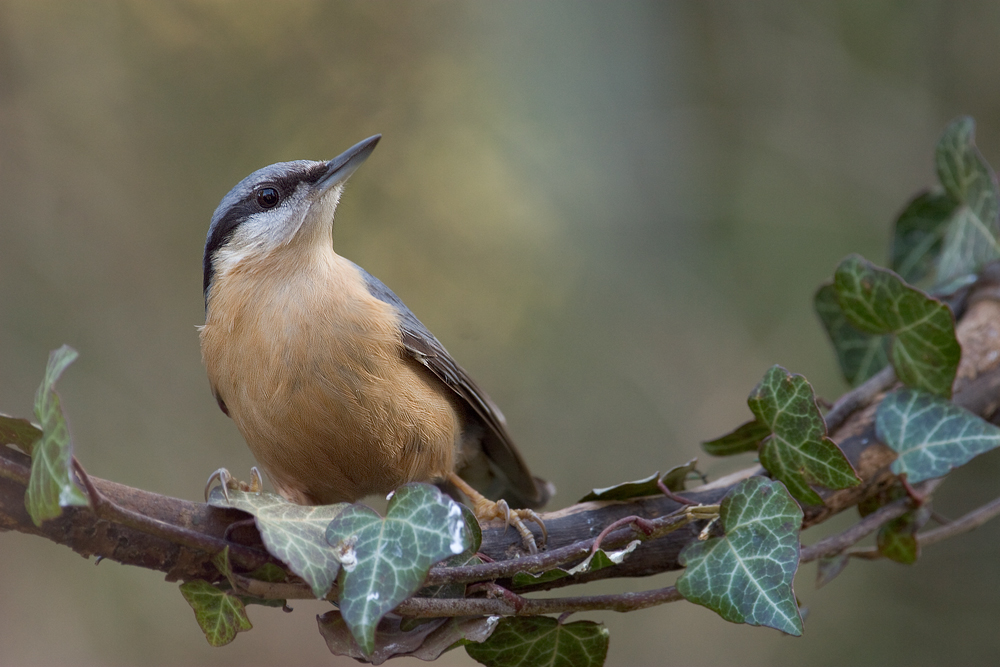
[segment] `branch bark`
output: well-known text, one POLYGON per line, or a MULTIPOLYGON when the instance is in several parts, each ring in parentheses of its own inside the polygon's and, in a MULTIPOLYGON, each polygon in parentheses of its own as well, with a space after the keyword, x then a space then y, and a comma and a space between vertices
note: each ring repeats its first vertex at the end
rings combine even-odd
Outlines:
MULTIPOLYGON (((227 543, 238 556, 234 564, 245 568, 271 560, 252 526, 226 531, 232 523, 248 518, 244 513, 168 497, 92 477, 92 484, 102 497, 123 511, 118 513, 96 512, 86 508, 67 508, 61 517, 35 527, 24 508, 24 495, 30 472, 30 458, 9 447, 0 447, 0 529, 37 535, 69 547, 84 556, 95 556, 164 572, 168 580, 220 579, 211 557, 227 543), (164 524, 164 530, 150 530, 150 521, 164 524)), ((668 534, 644 541, 621 565, 517 589, 508 578, 513 568, 542 568, 583 559, 601 530, 617 521, 633 515, 649 521, 661 520, 684 506, 665 496, 652 496, 625 502, 612 501, 580 503, 541 515, 549 531, 547 551, 534 557, 524 556, 518 534, 499 525, 485 526, 482 551, 497 563, 461 568, 433 568, 431 582, 495 580, 518 593, 582 583, 602 578, 645 576, 679 568, 678 553, 705 526, 703 521, 690 522, 668 534), (517 556, 517 565, 508 563, 517 556)), ((896 481, 888 467, 896 454, 875 439, 873 422, 876 407, 892 384, 892 377, 884 373, 838 401, 830 415, 837 426, 832 435, 859 474, 863 484, 848 490, 822 493, 825 506, 804 508, 803 529, 816 525, 874 495, 896 481)), ((1000 306, 995 285, 985 284, 970 293, 967 309, 956 330, 964 353, 955 384, 954 402, 989 420, 1000 409, 1000 306)), ((718 504, 734 484, 750 476, 765 473, 759 466, 754 466, 682 494, 685 498, 704 505, 718 504)), ((601 544, 609 549, 621 546, 637 536, 633 528, 626 526, 608 533, 601 544)), ((414 615, 424 615, 420 603, 414 602, 414 615)), ((665 602, 673 593, 660 591, 665 602)))

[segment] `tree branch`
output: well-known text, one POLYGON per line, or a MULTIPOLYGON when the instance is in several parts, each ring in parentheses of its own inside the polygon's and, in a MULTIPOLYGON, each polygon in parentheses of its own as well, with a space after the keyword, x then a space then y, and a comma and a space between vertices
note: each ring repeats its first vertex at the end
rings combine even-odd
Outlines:
MULTIPOLYGON (((30 458, 9 447, 0 447, 0 530, 14 530, 43 537, 65 545, 85 556, 96 556, 165 572, 168 580, 221 579, 210 558, 225 546, 229 546, 237 570, 246 571, 271 560, 254 528, 226 529, 248 515, 155 494, 78 473, 95 501, 95 508, 66 508, 61 517, 35 527, 24 508, 24 494, 30 474, 30 458)), ((432 569, 427 584, 494 581, 515 594, 548 589, 611 577, 636 577, 679 569, 678 556, 683 547, 697 537, 705 522, 685 513, 685 506, 661 494, 632 500, 579 503, 541 516, 549 530, 548 551, 532 556, 524 556, 518 534, 497 523, 484 526, 482 552, 496 562, 474 566, 432 569), (619 565, 537 584, 515 587, 509 578, 517 571, 540 571, 583 560, 604 528, 628 518, 657 528, 619 565)), ((855 488, 835 492, 823 491, 824 506, 804 508, 803 529, 813 526, 879 492, 897 481, 888 468, 896 454, 875 439, 873 423, 876 406, 893 381, 886 371, 840 399, 828 413, 833 438, 845 452, 863 482, 855 488)), ((988 419, 996 415, 1000 400, 1000 303, 972 292, 967 311, 956 329, 964 352, 954 388, 954 402, 988 419)), ((676 592, 669 588, 643 593, 559 599, 559 603, 543 600, 524 600, 519 609, 569 611, 597 608, 627 610, 675 599, 676 592)), ((906 502, 886 506, 842 534, 802 549, 803 562, 838 552, 910 507, 906 502)), ((686 499, 704 505, 715 505, 743 478, 764 473, 760 466, 754 466, 684 493, 686 499)), ((955 522, 924 533, 920 538, 925 545, 968 530, 1000 512, 999 500, 955 522)), ((411 615, 446 615, 441 609, 454 601, 420 599, 406 602, 399 612, 411 615)), ((637 536, 631 525, 612 530, 601 542, 606 548, 618 548, 637 536)), ((473 613, 510 613, 512 601, 474 598, 467 603, 491 610, 473 613)), ((302 590, 284 583, 286 594, 302 590)))

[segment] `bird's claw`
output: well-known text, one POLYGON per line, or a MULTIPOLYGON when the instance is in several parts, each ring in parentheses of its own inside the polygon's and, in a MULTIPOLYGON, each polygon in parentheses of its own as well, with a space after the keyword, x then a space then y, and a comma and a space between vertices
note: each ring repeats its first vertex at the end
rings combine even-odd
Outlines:
POLYGON ((474 512, 478 520, 502 519, 506 526, 513 526, 519 533, 529 552, 533 554, 539 552, 534 536, 529 528, 525 525, 525 521, 530 521, 538 525, 542 533, 542 546, 547 540, 547 530, 543 522, 537 513, 530 509, 521 509, 511 510, 506 501, 502 499, 494 502, 483 498, 481 502, 474 503, 474 512))
POLYGON ((206 503, 209 499, 210 491, 217 480, 221 485, 223 495, 227 502, 230 500, 228 492, 229 486, 233 479, 231 473, 225 468, 219 468, 211 474, 207 481, 204 492, 206 503))
POLYGON ((220 468, 211 474, 205 486, 205 498, 207 503, 211 489, 216 481, 220 483, 223 495, 226 501, 230 502, 229 489, 259 494, 262 490, 263 486, 262 476, 257 467, 251 467, 251 480, 249 483, 237 480, 232 475, 226 468, 220 468))

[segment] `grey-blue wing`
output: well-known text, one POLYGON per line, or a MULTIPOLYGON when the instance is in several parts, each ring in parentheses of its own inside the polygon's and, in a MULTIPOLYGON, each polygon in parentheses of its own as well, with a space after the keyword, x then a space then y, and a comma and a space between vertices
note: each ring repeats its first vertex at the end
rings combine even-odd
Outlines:
POLYGON ((400 314, 402 345, 407 354, 430 371, 434 377, 461 398, 486 428, 481 445, 484 453, 508 480, 511 489, 525 506, 539 507, 547 501, 550 491, 545 483, 533 477, 510 437, 504 416, 490 398, 454 360, 444 347, 391 290, 375 277, 359 267, 371 295, 394 306, 400 314))

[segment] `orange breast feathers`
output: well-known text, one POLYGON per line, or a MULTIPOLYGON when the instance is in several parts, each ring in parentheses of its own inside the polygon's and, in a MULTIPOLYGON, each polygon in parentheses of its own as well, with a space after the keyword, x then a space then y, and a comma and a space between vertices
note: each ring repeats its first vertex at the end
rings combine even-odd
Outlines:
POLYGON ((329 250, 319 249, 323 256, 306 261, 282 248, 267 256, 220 267, 209 293, 206 323, 201 329, 202 354, 212 386, 279 493, 291 501, 307 505, 356 500, 371 493, 385 493, 406 482, 437 480, 453 470, 461 436, 461 420, 450 392, 403 352, 395 308, 371 295, 356 267, 329 250))

